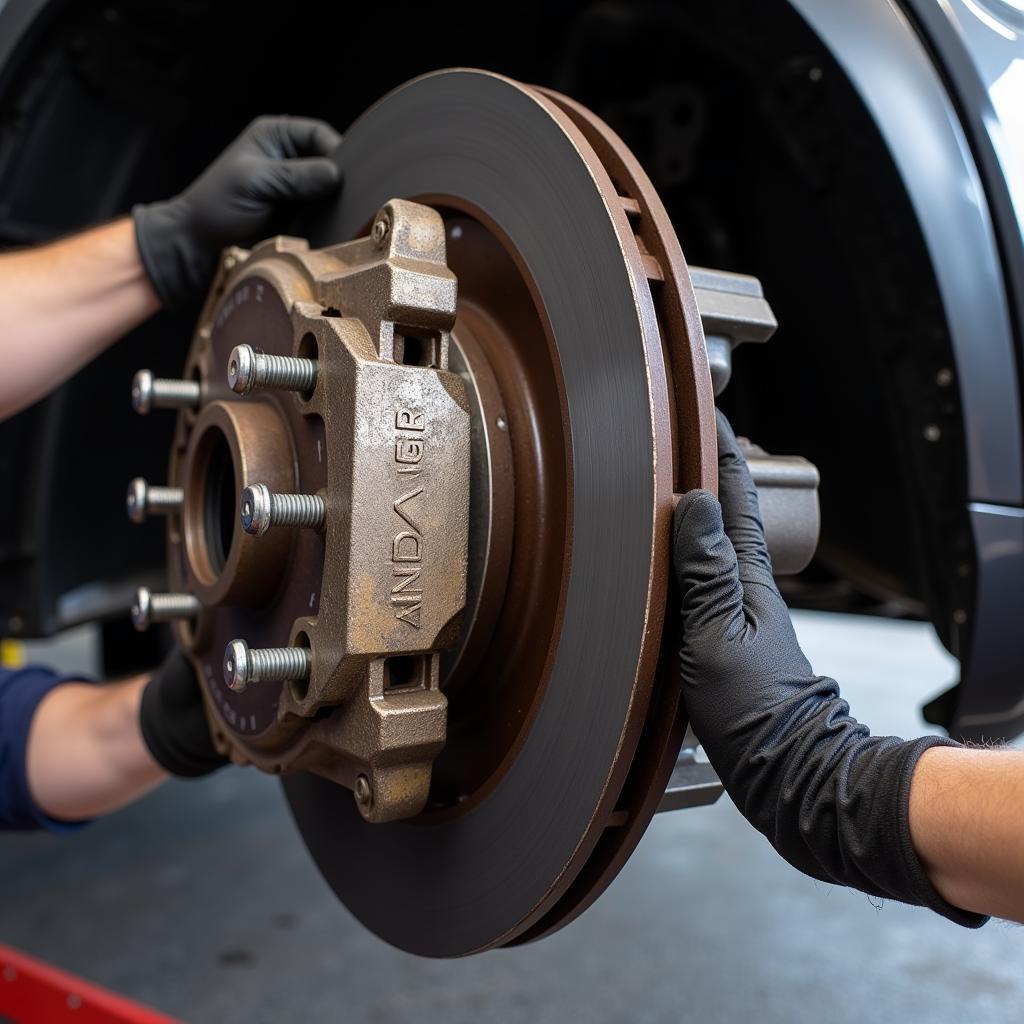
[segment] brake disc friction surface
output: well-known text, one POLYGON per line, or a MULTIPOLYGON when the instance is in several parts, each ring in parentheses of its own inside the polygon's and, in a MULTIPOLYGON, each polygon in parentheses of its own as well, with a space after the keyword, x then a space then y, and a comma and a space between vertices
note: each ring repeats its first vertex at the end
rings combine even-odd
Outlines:
MULTIPOLYGON (((647 712, 666 603, 667 543, 673 492, 673 443, 664 352, 648 277, 623 203, 593 149, 553 100, 504 77, 458 70, 421 78, 384 98, 352 127, 336 157, 346 183, 335 210, 310 236, 314 246, 354 237, 390 197, 415 199, 473 215, 503 238, 540 308, 559 371, 568 487, 567 568, 547 674, 519 746, 495 785, 464 814, 433 820, 367 825, 347 791, 315 775, 296 775, 282 780, 298 826, 321 870, 342 901, 369 929, 401 948, 430 956, 457 956, 508 943, 545 917, 577 876, 607 829, 622 827, 627 809, 616 807, 647 712)), ((708 465, 706 438, 695 438, 689 486, 714 485, 713 453, 708 465)), ((459 239, 449 233, 449 255, 457 271, 459 239)), ((486 700, 487 677, 470 681, 486 700)))

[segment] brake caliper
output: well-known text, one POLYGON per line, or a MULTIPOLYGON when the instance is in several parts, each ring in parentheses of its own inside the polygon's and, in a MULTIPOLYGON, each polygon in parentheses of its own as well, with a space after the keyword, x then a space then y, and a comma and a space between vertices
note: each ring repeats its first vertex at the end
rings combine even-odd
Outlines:
POLYGON ((248 251, 228 249, 194 337, 183 383, 196 382, 181 410, 171 457, 170 482, 180 500, 168 508, 168 547, 174 595, 148 595, 149 617, 174 619, 177 638, 205 681, 205 696, 217 744, 235 760, 273 772, 309 770, 350 787, 365 818, 380 822, 418 814, 427 800, 433 759, 446 741, 446 699, 439 688, 440 651, 455 644, 465 603, 469 505, 470 423, 465 383, 448 369, 449 333, 455 320, 457 283, 446 263, 444 222, 434 209, 395 199, 377 213, 369 237, 314 251, 300 238, 276 237, 248 251))

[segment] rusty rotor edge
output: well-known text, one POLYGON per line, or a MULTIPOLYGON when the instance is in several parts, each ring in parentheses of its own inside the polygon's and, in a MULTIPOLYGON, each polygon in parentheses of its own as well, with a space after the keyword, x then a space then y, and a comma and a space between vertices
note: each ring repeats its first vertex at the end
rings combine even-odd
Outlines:
MULTIPOLYGON (((595 114, 575 101, 549 88, 533 89, 558 107, 584 136, 616 190, 611 204, 624 214, 636 248, 628 254, 639 267, 640 288, 646 287, 655 306, 664 359, 661 369, 671 396, 673 491, 677 494, 699 487, 717 494, 717 453, 713 388, 701 319, 685 259, 669 217, 652 183, 625 143, 595 114)), ((678 629, 674 628, 679 606, 668 600, 667 568, 672 505, 655 507, 659 520, 654 535, 656 573, 662 580, 659 614, 652 626, 658 648, 651 699, 643 722, 628 721, 640 733, 630 744, 635 752, 619 790, 621 796, 606 823, 604 835, 559 902, 508 944, 522 944, 548 935, 576 919, 606 890, 634 850, 652 819, 676 761, 687 726, 677 678, 678 629), (672 621, 664 638, 666 616, 672 621)), ((652 403, 661 399, 657 380, 652 380, 652 403)))
MULTIPOLYGON (((571 139, 601 195, 619 241, 620 253, 627 266, 644 334, 648 395, 654 432, 654 488, 651 560, 645 632, 635 675, 635 686, 606 790, 573 857, 538 908, 497 945, 514 944, 555 931, 584 910, 614 878, 626 857, 615 857, 600 870, 600 889, 582 906, 569 894, 582 873, 590 873, 592 859, 607 861, 598 851, 606 830, 614 829, 635 846, 650 820, 661 794, 634 807, 621 806, 640 740, 651 717, 663 712, 675 720, 675 708, 651 708, 654 675, 659 658, 668 592, 669 532, 677 481, 717 491, 717 451, 714 445, 714 403, 702 327, 688 273, 669 221, 649 181, 640 181, 628 162, 636 163, 622 142, 593 114, 552 90, 516 83, 542 105, 571 139), (672 393, 672 355, 691 383, 705 383, 704 389, 693 388, 698 400, 684 407, 685 426, 678 432, 679 413, 671 409, 666 397, 672 393), (656 232, 659 244, 647 246, 644 236, 656 232), (673 294, 671 299, 653 293, 657 286, 673 294), (670 258, 672 242, 679 256, 675 263, 670 258), (705 435, 708 423, 712 429, 710 449, 705 435), (675 330, 668 338, 665 319, 675 330), (668 240, 659 237, 668 224, 668 240), (569 903, 564 919, 561 903, 569 903), (635 222, 651 217, 650 225, 635 222)), ((670 755, 669 772, 678 752, 678 743, 670 755)))

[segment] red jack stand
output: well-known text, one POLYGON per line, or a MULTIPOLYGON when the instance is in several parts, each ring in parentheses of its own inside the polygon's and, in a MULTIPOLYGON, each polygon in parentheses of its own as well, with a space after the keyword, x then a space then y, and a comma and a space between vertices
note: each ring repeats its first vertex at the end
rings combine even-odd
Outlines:
POLYGON ((182 1024, 175 1019, 148 1008, 4 945, 0 944, 0 1018, 19 1024, 150 1024, 182 1024))

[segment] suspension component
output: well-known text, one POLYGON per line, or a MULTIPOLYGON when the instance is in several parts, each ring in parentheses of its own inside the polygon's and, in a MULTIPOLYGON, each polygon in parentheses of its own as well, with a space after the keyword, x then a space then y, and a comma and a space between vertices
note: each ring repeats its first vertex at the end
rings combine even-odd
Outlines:
MULTIPOLYGON (((774 572, 778 575, 795 575, 807 567, 816 551, 820 530, 820 514, 818 494, 819 474, 814 464, 799 456, 776 456, 742 438, 741 443, 758 493, 760 509, 774 572)), ((717 397, 727 388, 732 376, 732 353, 740 345, 746 343, 764 344, 773 336, 778 325, 758 279, 747 275, 690 267, 690 274, 704 333, 714 392, 717 397)))
POLYGON ((745 343, 764 343, 770 339, 778 325, 770 306, 765 299, 760 281, 752 276, 691 266, 690 273, 696 299, 702 322, 715 396, 720 395, 728 385, 732 374, 732 351, 739 345, 745 343))

